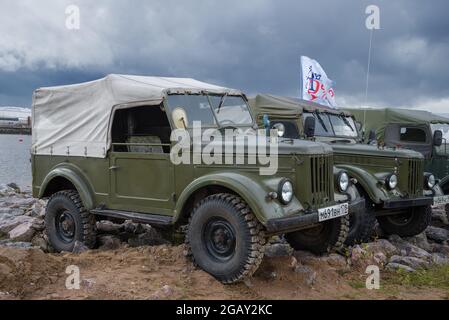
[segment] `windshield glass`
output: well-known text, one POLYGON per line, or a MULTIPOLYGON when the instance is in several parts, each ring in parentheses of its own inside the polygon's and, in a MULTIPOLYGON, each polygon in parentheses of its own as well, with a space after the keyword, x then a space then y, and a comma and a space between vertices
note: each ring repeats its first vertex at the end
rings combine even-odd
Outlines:
POLYGON ((247 105, 243 98, 239 96, 210 96, 211 101, 218 121, 221 125, 252 125, 252 118, 247 105))
POLYGON ((316 121, 315 128, 315 136, 330 136, 328 137, 334 136, 329 118, 324 114, 322 114, 319 116, 316 114, 308 113, 304 113, 304 120, 309 117, 315 117, 316 121))
POLYGON ((356 125, 352 117, 349 117, 341 115, 337 115, 325 113, 310 113, 305 112, 304 115, 304 122, 307 117, 315 117, 316 121, 315 136, 332 137, 342 137, 357 138, 358 136, 356 125))
POLYGON ((358 136, 355 123, 351 117, 342 116, 334 115, 329 115, 329 117, 336 137, 337 136, 349 137, 353 138, 358 136))
POLYGON ((203 126, 216 127, 218 119, 220 126, 232 125, 243 125, 250 126, 253 122, 252 118, 245 100, 240 96, 212 95, 186 95, 168 95, 168 104, 171 110, 174 110, 180 108, 184 109, 187 115, 187 127, 192 127, 193 121, 200 121, 203 126))

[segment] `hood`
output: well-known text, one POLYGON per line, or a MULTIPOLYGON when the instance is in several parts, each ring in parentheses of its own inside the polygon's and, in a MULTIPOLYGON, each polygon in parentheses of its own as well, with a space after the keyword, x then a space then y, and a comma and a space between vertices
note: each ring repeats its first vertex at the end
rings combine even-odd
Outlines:
POLYGON ((344 154, 355 155, 353 154, 369 156, 386 157, 390 158, 394 157, 398 158, 402 158, 425 159, 421 153, 411 150, 405 149, 395 149, 387 147, 383 148, 379 148, 376 146, 361 144, 356 144, 338 143, 331 144, 333 149, 336 154, 344 154))

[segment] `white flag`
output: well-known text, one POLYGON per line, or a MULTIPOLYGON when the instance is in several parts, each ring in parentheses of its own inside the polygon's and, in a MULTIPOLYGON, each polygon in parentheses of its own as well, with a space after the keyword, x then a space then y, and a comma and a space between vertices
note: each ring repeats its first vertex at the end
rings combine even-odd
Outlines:
POLYGON ((329 79, 323 69, 317 61, 305 56, 301 56, 302 72, 302 86, 303 84, 302 93, 302 98, 305 100, 311 101, 333 108, 337 108, 333 86, 333 81, 329 79))

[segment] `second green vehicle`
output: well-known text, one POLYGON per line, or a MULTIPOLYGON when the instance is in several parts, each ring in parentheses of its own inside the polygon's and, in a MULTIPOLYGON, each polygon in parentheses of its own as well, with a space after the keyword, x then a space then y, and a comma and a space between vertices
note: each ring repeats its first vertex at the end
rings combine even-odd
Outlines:
POLYGON ((335 156, 335 163, 337 168, 348 172, 359 192, 365 197, 367 209, 351 216, 351 225, 347 243, 363 242, 369 240, 374 228, 376 220, 386 234, 396 234, 402 236, 412 236, 423 232, 430 223, 433 198, 434 194, 441 194, 441 190, 435 184, 430 174, 424 174, 424 157, 419 153, 411 150, 373 146, 362 144, 356 121, 350 113, 325 107, 314 103, 298 99, 267 95, 259 95, 249 101, 260 124, 268 125, 266 120, 268 115, 270 127, 278 129, 280 135, 285 138, 310 140, 324 142, 332 146, 335 156))

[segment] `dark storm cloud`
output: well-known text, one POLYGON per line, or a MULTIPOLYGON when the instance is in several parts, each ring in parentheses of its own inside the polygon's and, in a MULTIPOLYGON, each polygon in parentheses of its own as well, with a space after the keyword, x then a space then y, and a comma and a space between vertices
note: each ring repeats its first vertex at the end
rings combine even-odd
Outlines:
POLYGON ((19 0, 15 2, 1 0, 0 27, 0 105, 14 104, 29 105, 32 90, 41 86, 73 83, 95 79, 109 73, 123 73, 191 77, 244 90, 249 93, 266 92, 295 96, 299 95, 299 55, 307 55, 318 60, 331 78, 335 81, 338 101, 357 105, 365 103, 365 85, 369 36, 369 32, 365 27, 365 8, 372 3, 380 7, 381 29, 374 32, 370 85, 368 105, 411 105, 449 98, 449 66, 446 61, 449 54, 449 20, 446 16, 449 6, 446 1, 367 1, 355 0, 333 1, 276 1, 272 0, 216 1, 44 1, 19 0), (66 4, 76 3, 81 8, 81 31, 67 31, 64 24, 66 4))

